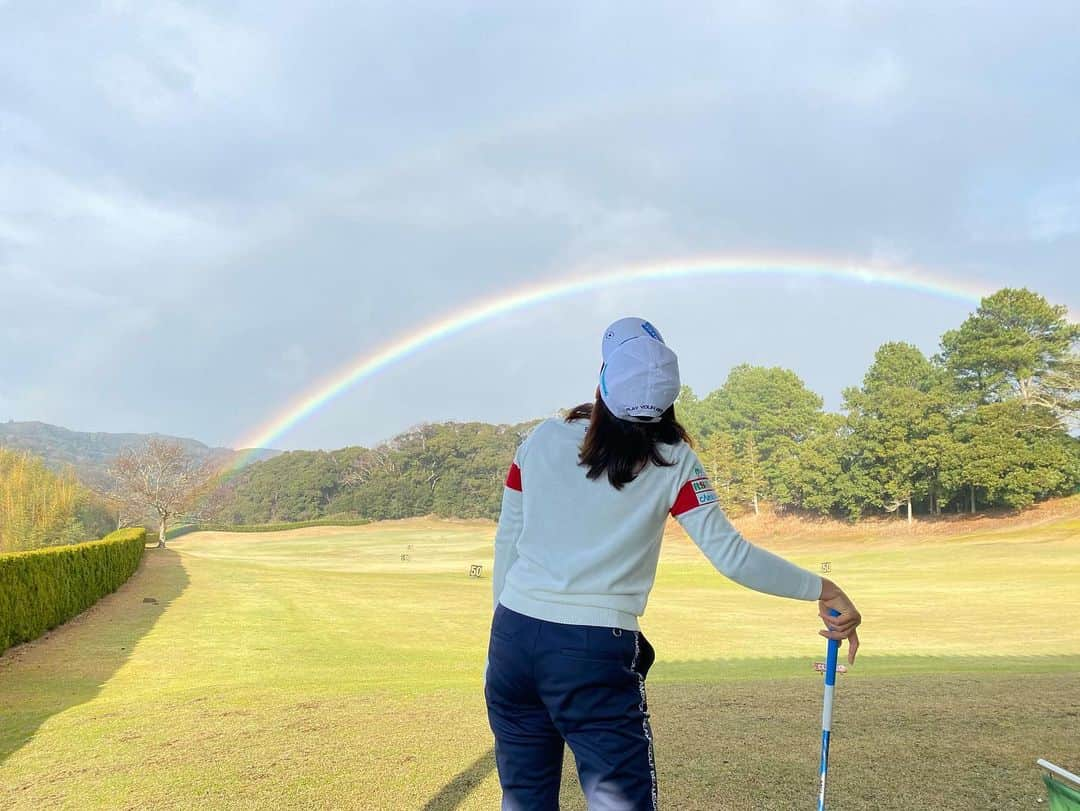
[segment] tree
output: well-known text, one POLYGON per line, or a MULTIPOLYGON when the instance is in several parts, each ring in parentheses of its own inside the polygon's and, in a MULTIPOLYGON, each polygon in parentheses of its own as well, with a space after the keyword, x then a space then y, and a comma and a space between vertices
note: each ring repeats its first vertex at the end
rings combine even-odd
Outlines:
POLYGON ((767 482, 763 470, 762 460, 753 432, 748 430, 742 435, 741 452, 736 456, 735 477, 736 483, 744 498, 748 499, 753 508, 755 516, 760 515, 759 497, 762 493, 767 482))
POLYGON ((1043 297, 1029 290, 1005 288, 983 299, 977 311, 956 330, 947 331, 941 341, 941 359, 962 389, 972 392, 981 404, 1017 399, 1026 407, 1046 410, 1063 422, 1073 422, 1080 411, 1080 364, 1075 347, 1080 338, 1080 325, 1068 321, 1066 307, 1052 305, 1043 297))
POLYGON ((779 472, 786 484, 790 503, 799 508, 824 515, 840 512, 851 518, 857 518, 861 512, 860 493, 867 489, 857 481, 858 469, 851 466, 852 441, 847 420, 837 414, 825 413, 815 431, 796 446, 794 453, 779 461, 779 472))
POLYGON ((770 368, 741 365, 732 369, 723 386, 702 400, 702 421, 706 430, 725 431, 730 434, 738 452, 735 477, 745 498, 758 514, 760 498, 766 498, 781 506, 794 503, 795 499, 783 469, 796 457, 799 445, 816 432, 823 415, 821 398, 807 387, 793 371, 776 367, 770 368))
POLYGON ((213 472, 206 463, 195 459, 179 443, 155 438, 149 439, 143 447, 124 449, 109 468, 115 484, 117 499, 130 510, 142 514, 149 512, 157 517, 159 529, 158 548, 164 548, 169 521, 192 509, 211 480, 213 472))
POLYGON ((739 462, 734 444, 727 431, 716 431, 705 438, 699 447, 698 454, 707 475, 712 482, 717 495, 720 506, 726 511, 732 512, 744 504, 744 500, 736 474, 739 462))
POLYGON ((76 481, 73 471, 68 468, 58 474, 49 470, 41 459, 28 453, 0 448, 0 552, 14 552, 61 544, 74 543, 86 539, 86 531, 80 518, 80 513, 87 503, 89 494, 76 481))
POLYGON ((978 492, 986 504, 1000 504, 1016 509, 1027 507, 1042 498, 1074 489, 1080 479, 1080 441, 1063 431, 1030 425, 1023 403, 1017 399, 1005 402, 983 404, 966 416, 956 430, 963 449, 961 477, 967 491, 967 500, 970 513, 976 512, 978 492))
POLYGON ((705 427, 705 421, 703 401, 696 396, 690 386, 683 384, 675 404, 677 418, 694 441, 703 440, 709 432, 705 427))
POLYGON ((754 441, 766 459, 784 439, 799 441, 812 431, 821 413, 822 399, 808 388, 793 371, 777 367, 769 368, 744 365, 733 368, 721 389, 705 398, 705 402, 711 402, 721 423, 737 434, 747 431, 753 434, 754 441))
POLYGON ((951 443, 950 418, 952 407, 949 389, 941 372, 914 346, 904 343, 886 343, 879 348, 860 388, 844 391, 845 407, 848 412, 854 456, 860 479, 868 488, 862 495, 866 503, 890 512, 905 505, 909 524, 913 519, 913 500, 927 497, 930 512, 938 512, 944 483, 951 480, 943 474, 957 464, 957 455, 951 443))
POLYGON ((942 337, 940 358, 961 392, 968 395, 954 433, 964 448, 960 479, 967 492, 968 508, 975 513, 978 493, 988 502, 1019 508, 1055 492, 1067 492, 1074 482, 1078 442, 1068 431, 1076 428, 1080 407, 1080 360, 1075 349, 1080 337, 1080 326, 1068 320, 1066 307, 1052 305, 1043 297, 1026 289, 1003 289, 983 299, 978 309, 957 329, 948 332, 942 337))

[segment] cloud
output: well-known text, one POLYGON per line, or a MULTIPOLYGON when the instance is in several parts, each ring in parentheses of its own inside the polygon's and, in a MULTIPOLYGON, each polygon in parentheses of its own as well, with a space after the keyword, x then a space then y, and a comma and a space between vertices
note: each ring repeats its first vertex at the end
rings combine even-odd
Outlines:
POLYGON ((1028 203, 1027 220, 1028 228, 1031 239, 1040 242, 1053 242, 1080 233, 1080 177, 1058 183, 1038 191, 1028 203))
MULTIPOLYGON (((957 278, 1029 284, 1073 306, 1080 297, 1076 133, 1080 120, 1071 77, 1080 74, 1071 3, 1043 3, 1018 17, 1009 3, 986 3, 978 14, 937 4, 736 3, 672 12, 643 3, 473 5, 191 3, 71 2, 59 16, 40 4, 0 4, 0 381, 12 415, 111 430, 156 429, 225 443, 263 420, 310 383, 389 338, 494 293, 551 278, 675 256, 778 253, 941 267, 957 278)), ((388 375, 345 397, 284 441, 327 446, 384 438, 412 421, 446 415, 518 418, 574 398, 563 362, 547 362, 546 327, 562 318, 560 359, 599 322, 621 309, 655 312, 678 324, 702 364, 687 376, 706 387, 738 359, 788 363, 826 390, 857 382, 879 336, 928 344, 965 314, 961 306, 886 307, 867 290, 746 281, 611 291, 494 323, 481 342, 465 337, 408 361, 412 375, 388 375), (522 403, 480 386, 461 387, 452 370, 478 366, 519 382, 522 403), (859 331, 839 339, 839 323, 859 331), (816 317, 812 340, 802 319, 816 317)))
POLYGON ((268 376, 276 382, 292 386, 296 386, 305 382, 310 374, 311 360, 306 349, 301 344, 291 343, 281 353, 276 364, 267 370, 268 376))
POLYGON ((96 76, 107 100, 114 106, 130 113, 137 119, 181 118, 191 113, 190 104, 217 105, 240 99, 252 89, 259 76, 270 68, 262 45, 254 31, 232 24, 190 5, 166 0, 131 2, 115 0, 105 4, 107 22, 127 28, 129 49, 104 55, 99 64, 96 76))
POLYGON ((808 78, 808 86, 828 98, 861 106, 876 106, 895 101, 908 86, 909 74, 895 53, 888 51, 881 51, 872 54, 867 58, 849 63, 829 65, 821 72, 808 78))

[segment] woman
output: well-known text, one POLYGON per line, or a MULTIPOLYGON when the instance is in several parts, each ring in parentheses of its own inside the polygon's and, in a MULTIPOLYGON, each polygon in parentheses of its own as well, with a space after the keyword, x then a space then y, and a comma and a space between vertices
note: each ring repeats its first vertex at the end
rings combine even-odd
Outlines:
POLYGON ((539 424, 518 448, 507 478, 495 544, 493 583, 495 605, 484 688, 506 811, 557 810, 564 742, 571 746, 590 811, 657 808, 657 783, 644 682, 654 654, 637 625, 654 582, 665 519, 671 513, 721 573, 750 589, 801 600, 818 600, 820 616, 839 610, 822 636, 850 640, 849 660, 854 662, 861 616, 838 586, 749 543, 734 529, 716 503, 716 494, 673 411, 680 384, 677 359, 651 323, 628 317, 609 326, 602 341, 603 364, 594 403, 575 407, 565 420, 552 419, 539 424))

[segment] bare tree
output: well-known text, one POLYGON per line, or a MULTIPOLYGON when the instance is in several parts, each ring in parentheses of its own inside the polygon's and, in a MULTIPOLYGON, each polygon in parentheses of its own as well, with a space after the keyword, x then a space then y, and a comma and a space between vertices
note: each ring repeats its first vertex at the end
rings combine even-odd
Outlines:
POLYGON ((116 497, 126 507, 141 514, 148 512, 157 515, 159 527, 159 548, 164 548, 169 521, 190 511, 213 477, 213 471, 205 462, 195 459, 178 443, 151 437, 143 447, 125 449, 113 462, 110 469, 116 488, 116 497))
POLYGON ((372 449, 366 450, 355 459, 351 463, 339 476, 339 484, 346 487, 354 487, 364 485, 374 476, 380 473, 392 474, 396 472, 396 466, 390 448, 384 444, 372 449))

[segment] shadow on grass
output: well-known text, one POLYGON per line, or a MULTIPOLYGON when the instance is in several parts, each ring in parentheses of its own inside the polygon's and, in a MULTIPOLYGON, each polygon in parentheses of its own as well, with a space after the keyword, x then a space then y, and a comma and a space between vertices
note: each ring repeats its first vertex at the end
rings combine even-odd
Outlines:
POLYGON ((422 807, 422 811, 452 811, 460 806, 469 795, 496 767, 493 747, 479 757, 469 766, 458 774, 431 799, 422 807))
POLYGON ((126 583, 78 616, 34 641, 14 647, 0 655, 0 765, 26 744, 49 718, 93 699, 128 659, 137 644, 188 585, 189 579, 178 554, 168 549, 147 548, 139 568, 126 583), (147 597, 157 602, 143 602, 147 597))

